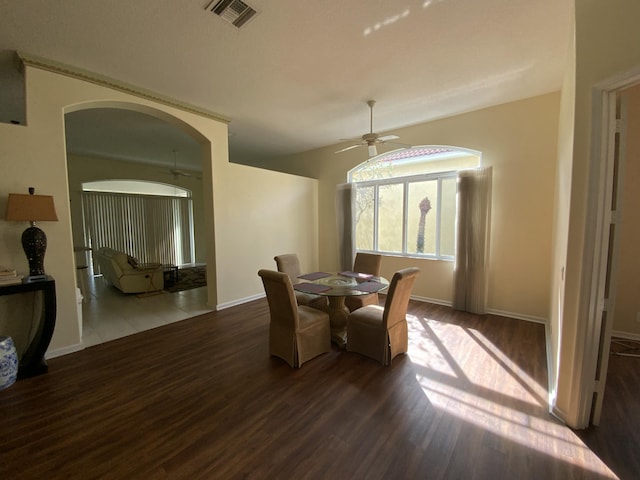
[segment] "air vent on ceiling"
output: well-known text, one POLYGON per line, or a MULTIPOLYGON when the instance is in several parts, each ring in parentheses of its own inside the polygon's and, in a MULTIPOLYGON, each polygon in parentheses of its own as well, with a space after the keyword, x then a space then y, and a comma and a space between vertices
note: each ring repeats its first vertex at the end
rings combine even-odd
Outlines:
POLYGON ((207 7, 208 10, 219 16, 236 27, 239 28, 246 24, 256 13, 256 10, 240 0, 213 0, 207 7))

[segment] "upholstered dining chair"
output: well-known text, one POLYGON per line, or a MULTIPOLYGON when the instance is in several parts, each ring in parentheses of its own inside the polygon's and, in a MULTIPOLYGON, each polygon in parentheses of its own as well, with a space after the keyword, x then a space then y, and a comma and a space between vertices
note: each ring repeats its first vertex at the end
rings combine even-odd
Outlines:
MULTIPOLYGON (((374 254, 358 252, 355 259, 353 270, 354 272, 370 274, 376 276, 380 276, 382 256, 378 254, 374 254)), ((350 312, 368 305, 378 305, 379 298, 377 293, 373 293, 368 295, 350 296, 345 299, 345 304, 350 312)))
POLYGON ((258 273, 262 280, 267 298, 270 312, 269 341, 269 348, 270 354, 285 360, 292 368, 298 368, 305 362, 319 355, 330 351, 330 321, 327 313, 310 307, 297 305, 292 285, 288 275, 285 273, 262 269, 258 273))
MULTIPOLYGON (((289 276, 292 284, 296 284, 301 281, 297 277, 302 274, 301 267, 297 254, 283 254, 274 257, 278 271, 285 273, 289 276)), ((298 291, 294 291, 296 299, 298 305, 303 305, 326 311, 328 307, 328 301, 326 297, 298 291)))
POLYGON ((393 358, 402 353, 406 353, 408 349, 408 326, 406 318, 408 304, 415 280, 419 272, 418 268, 413 267, 404 269, 396 272, 391 281, 384 307, 377 305, 369 305, 354 311, 347 317, 347 351, 356 352, 376 360, 385 365, 390 365, 393 358))

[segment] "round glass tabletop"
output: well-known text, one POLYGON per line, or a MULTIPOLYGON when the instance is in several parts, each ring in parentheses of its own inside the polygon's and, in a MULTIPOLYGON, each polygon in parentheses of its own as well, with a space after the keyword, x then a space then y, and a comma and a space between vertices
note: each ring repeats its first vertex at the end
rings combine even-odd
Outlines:
POLYGON ((357 278, 353 276, 340 275, 339 273, 312 280, 311 283, 331 288, 326 290, 314 292, 319 295, 330 296, 351 296, 366 295, 384 290, 389 284, 388 280, 383 277, 367 276, 364 278, 357 278))

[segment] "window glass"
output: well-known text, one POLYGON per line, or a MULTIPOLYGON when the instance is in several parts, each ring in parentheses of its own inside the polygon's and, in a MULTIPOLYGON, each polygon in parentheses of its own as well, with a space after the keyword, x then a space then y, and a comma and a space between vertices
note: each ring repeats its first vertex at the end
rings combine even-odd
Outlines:
POLYGON ((372 187, 356 188, 356 210, 355 214, 356 230, 356 243, 361 250, 374 251, 374 226, 375 188, 371 186, 372 187))
POLYGON ((407 252, 410 253, 436 255, 436 214, 438 206, 437 194, 438 186, 438 180, 432 180, 408 184, 407 234, 407 252))
POLYGON ((403 187, 400 183, 399 184, 383 185, 379 186, 378 201, 378 209, 379 213, 378 224, 378 250, 388 252, 401 253, 403 250, 403 187))
POLYGON ((361 164, 349 172, 349 181, 357 184, 355 225, 357 250, 387 253, 408 256, 421 256, 439 259, 453 259, 455 254, 456 186, 457 171, 480 166, 480 152, 448 146, 423 146, 401 149, 380 155, 361 164))

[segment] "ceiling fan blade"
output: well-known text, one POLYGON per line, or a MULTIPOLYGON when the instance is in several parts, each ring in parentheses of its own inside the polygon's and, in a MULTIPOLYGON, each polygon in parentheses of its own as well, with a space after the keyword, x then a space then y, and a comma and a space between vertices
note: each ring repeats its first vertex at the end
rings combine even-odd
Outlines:
POLYGON ((379 136, 377 140, 381 142, 386 142, 391 140, 395 140, 400 138, 399 136, 392 134, 389 135, 379 136))
POLYGON ((339 150, 333 153, 339 153, 353 149, 364 145, 362 144, 355 144, 350 146, 349 146, 345 148, 339 150))
POLYGON ((368 100, 367 104, 370 110, 370 131, 362 136, 362 141, 363 142, 346 147, 335 152, 336 153, 340 153, 361 146, 368 146, 368 150, 369 158, 378 155, 378 153, 376 145, 399 139, 400 137, 394 134, 380 136, 373 131, 373 108, 376 102, 375 100, 368 100))

